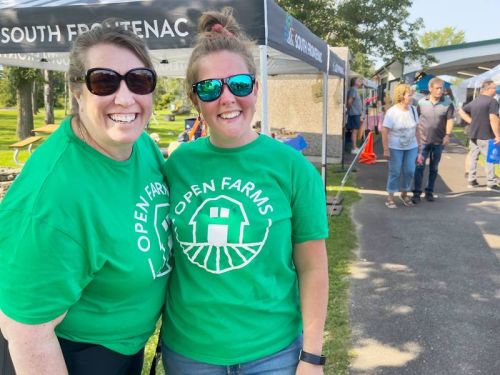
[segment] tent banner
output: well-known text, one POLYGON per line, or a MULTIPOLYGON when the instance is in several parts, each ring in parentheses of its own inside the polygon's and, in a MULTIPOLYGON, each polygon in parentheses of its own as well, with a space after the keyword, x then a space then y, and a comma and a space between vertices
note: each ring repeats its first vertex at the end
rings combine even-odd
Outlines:
POLYGON ((320 71, 327 72, 327 62, 328 44, 314 34, 306 27, 282 9, 272 1, 267 1, 267 8, 268 30, 268 45, 282 52, 299 59, 315 67, 320 71))
POLYGON ((328 74, 338 76, 342 78, 345 77, 345 64, 344 60, 340 59, 333 51, 329 50, 330 57, 329 58, 329 63, 328 74))
POLYGON ((253 39, 263 40, 264 11, 262 2, 239 0, 200 0, 196 1, 176 0, 155 0, 153 1, 142 1, 119 4, 94 4, 52 7, 32 7, 4 9, 0 11, 0 53, 50 52, 65 52, 70 50, 72 43, 78 35, 94 27, 100 27, 104 20, 113 19, 111 23, 120 24, 124 27, 130 29, 145 40, 150 49, 160 49, 187 48, 194 44, 198 19, 205 9, 221 9, 225 6, 233 6, 235 16, 242 27, 253 39))

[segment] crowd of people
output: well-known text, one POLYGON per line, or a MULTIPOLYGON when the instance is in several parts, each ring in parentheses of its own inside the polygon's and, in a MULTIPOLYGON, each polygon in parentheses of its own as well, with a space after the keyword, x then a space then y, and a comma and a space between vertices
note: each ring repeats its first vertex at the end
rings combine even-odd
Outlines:
MULTIPOLYGON (((388 160, 387 197, 385 204, 387 208, 397 208, 396 195, 404 206, 410 207, 420 203, 423 195, 426 201, 431 202, 435 200, 434 188, 438 173, 438 168, 444 148, 448 145, 452 134, 456 109, 453 95, 450 89, 445 88, 445 82, 437 76, 429 80, 427 95, 421 96, 418 101, 414 99, 415 89, 408 84, 400 83, 394 89, 393 104, 384 114, 382 128, 383 155, 388 160), (428 164, 427 184, 424 188, 424 175, 428 164)), ((497 86, 492 80, 486 80, 482 84, 479 96, 458 109, 459 116, 468 126, 469 147, 468 162, 466 173, 468 188, 476 188, 482 186, 477 180, 477 169, 480 154, 485 157, 486 187, 488 191, 500 192, 498 177, 495 173, 495 164, 488 162, 487 156, 490 143, 498 145, 500 141, 499 103, 495 98, 497 86)), ((350 129, 354 122, 348 120, 346 128, 350 129)), ((360 150, 355 148, 356 154, 360 150)))
POLYGON ((182 374, 270 373, 283 375, 302 374, 323 374, 323 333, 328 299, 328 277, 325 239, 328 235, 324 190, 320 174, 300 152, 251 129, 259 88, 252 51, 253 44, 236 22, 229 7, 220 12, 206 12, 199 18, 198 37, 187 67, 186 80, 189 97, 209 131, 209 136, 182 145, 165 161, 155 142, 144 131, 151 116, 157 76, 143 40, 124 28, 106 22, 77 37, 70 55, 69 86, 78 104, 78 111, 62 121, 58 130, 32 155, 0 204, 0 340, 2 352, 8 347, 17 374, 135 375, 141 373, 145 344, 162 316, 161 344, 163 363, 169 375, 182 374))

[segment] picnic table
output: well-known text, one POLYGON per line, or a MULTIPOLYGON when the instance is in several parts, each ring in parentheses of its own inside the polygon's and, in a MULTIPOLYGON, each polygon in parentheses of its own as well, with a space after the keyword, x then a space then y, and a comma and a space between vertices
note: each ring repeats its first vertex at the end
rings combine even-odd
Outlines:
POLYGON ((14 153, 13 157, 16 164, 19 165, 23 165, 23 163, 19 161, 18 157, 19 153, 23 148, 27 147, 28 152, 31 154, 33 145, 43 139, 43 135, 49 135, 53 133, 60 126, 55 124, 48 124, 41 127, 33 129, 32 132, 36 135, 28 137, 13 144, 9 145, 9 149, 10 148, 14 149, 14 153))
POLYGON ((33 129, 33 133, 38 134, 50 135, 51 134, 60 126, 56 124, 47 124, 47 125, 37 128, 33 129))
POLYGON ((19 165, 24 165, 18 159, 18 155, 20 150, 26 147, 27 147, 29 153, 31 154, 33 144, 39 141, 44 137, 40 136, 32 136, 27 138, 26 138, 13 144, 9 145, 9 148, 13 148, 14 149, 14 153, 13 157, 16 164, 19 165))

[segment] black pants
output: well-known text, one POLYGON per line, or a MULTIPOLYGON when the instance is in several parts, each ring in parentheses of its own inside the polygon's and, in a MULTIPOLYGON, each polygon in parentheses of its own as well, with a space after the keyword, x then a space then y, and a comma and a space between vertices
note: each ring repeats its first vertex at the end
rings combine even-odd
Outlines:
POLYGON ((75 342, 58 337, 61 347, 68 371, 70 375, 140 375, 143 363, 144 351, 142 350, 133 355, 124 355, 99 345, 75 342))
MULTIPOLYGON (((140 375, 143 363, 143 349, 134 355, 129 356, 120 354, 104 347, 98 345, 74 342, 60 338, 59 340, 65 361, 70 375, 140 375)), ((15 373, 8 349, 8 343, 4 338, 0 330, 0 375, 15 375, 15 373)))
POLYGON ((0 374, 3 375, 15 375, 15 373, 13 365, 10 356, 8 348, 8 343, 5 339, 0 330, 0 374))

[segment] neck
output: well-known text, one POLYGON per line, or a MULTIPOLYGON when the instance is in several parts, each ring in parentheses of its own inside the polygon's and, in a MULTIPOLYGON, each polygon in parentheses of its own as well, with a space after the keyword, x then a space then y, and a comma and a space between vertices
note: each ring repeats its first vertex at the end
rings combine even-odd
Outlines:
POLYGON ((73 117, 71 124, 72 129, 74 134, 81 140, 86 144, 99 152, 104 155, 114 160, 119 161, 123 161, 127 160, 130 156, 132 151, 132 146, 129 147, 119 148, 112 150, 107 149, 98 143, 85 126, 79 118, 73 117))
POLYGON ((397 103, 397 104, 400 108, 404 110, 408 110, 409 106, 410 105, 403 102, 399 102, 401 103, 397 103))
POLYGON ((249 132, 237 138, 227 138, 214 136, 212 133, 210 136, 210 142, 215 146, 221 148, 234 148, 241 147, 254 141, 258 136, 258 134, 252 130, 249 130, 249 132))

